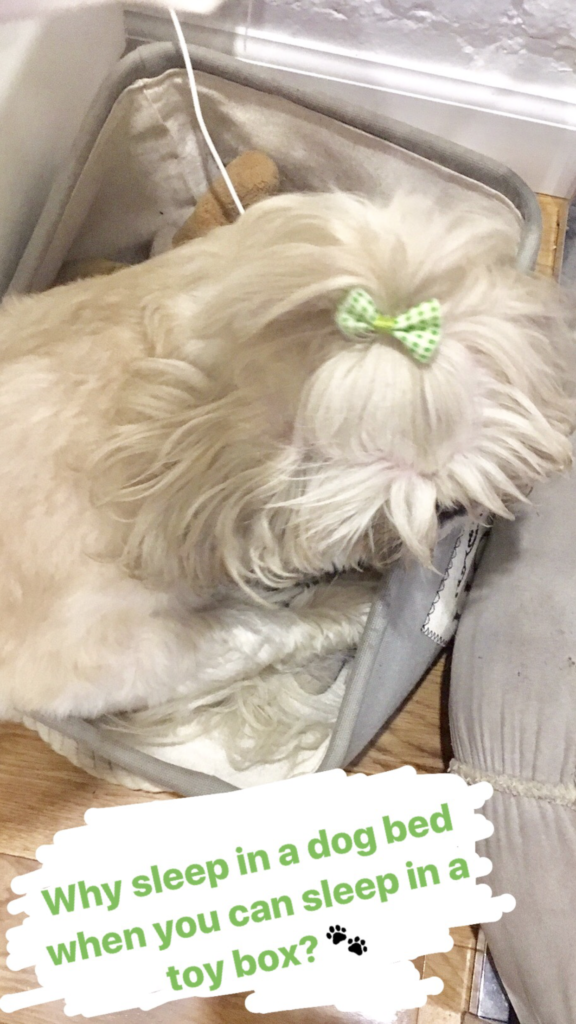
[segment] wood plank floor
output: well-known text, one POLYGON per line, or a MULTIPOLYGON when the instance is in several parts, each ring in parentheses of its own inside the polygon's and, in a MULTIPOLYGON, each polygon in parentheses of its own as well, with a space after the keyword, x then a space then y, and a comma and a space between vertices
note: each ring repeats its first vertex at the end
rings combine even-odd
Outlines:
MULTIPOLYGON (((0 723, 0 995, 37 986, 33 971, 11 973, 5 965, 5 930, 17 922, 6 912, 11 879, 34 868, 36 848, 49 841, 59 829, 81 825, 87 808, 133 803, 153 799, 171 799, 168 795, 139 794, 92 778, 51 751, 37 736, 18 726, 0 723)), ((444 772, 450 758, 447 712, 448 673, 444 657, 364 755, 351 767, 351 771, 373 773, 412 763, 421 772, 444 772)), ((444 991, 423 1008, 399 1015, 398 1024, 460 1024, 468 1007, 476 938, 476 930, 464 927, 453 931, 454 945, 452 952, 421 958, 418 965, 425 977, 436 973, 444 982, 444 991)), ((132 1012, 91 1019, 97 1024, 178 1024, 254 1024, 255 1018, 244 1007, 242 995, 190 1000, 156 1009, 153 1014, 132 1012)), ((566 201, 543 195, 540 199, 545 228, 538 269, 549 276, 559 271, 567 209, 566 201)), ((334 1007, 260 1016, 261 1024, 359 1024, 364 1018, 337 1012, 334 1007)), ((65 1019, 60 1002, 19 1012, 16 1024, 63 1024, 65 1019)))

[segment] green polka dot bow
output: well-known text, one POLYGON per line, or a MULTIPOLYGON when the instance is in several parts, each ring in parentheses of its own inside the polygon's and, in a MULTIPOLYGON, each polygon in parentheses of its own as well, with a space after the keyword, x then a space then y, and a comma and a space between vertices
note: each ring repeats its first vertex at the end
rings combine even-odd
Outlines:
POLYGON ((344 334, 355 339, 367 339, 374 334, 383 333, 390 335, 402 343, 416 360, 423 363, 428 362, 434 353, 440 340, 441 318, 440 304, 437 299, 427 300, 394 317, 383 315, 367 292, 360 288, 356 288, 347 293, 337 310, 335 318, 337 324, 344 334))

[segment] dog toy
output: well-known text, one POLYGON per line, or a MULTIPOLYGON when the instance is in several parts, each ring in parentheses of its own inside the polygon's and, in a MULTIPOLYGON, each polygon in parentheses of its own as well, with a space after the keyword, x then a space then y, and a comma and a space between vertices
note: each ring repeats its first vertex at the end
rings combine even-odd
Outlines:
MULTIPOLYGON (((226 168, 229 176, 244 207, 248 207, 260 200, 276 194, 279 188, 280 178, 278 168, 271 158, 259 151, 249 151, 239 155, 226 168)), ((198 202, 193 212, 173 237, 172 243, 175 247, 193 239, 206 235, 215 227, 232 223, 239 215, 223 177, 219 176, 198 202)))
MULTIPOLYGON (((166 247, 176 247, 196 238, 203 237, 216 227, 232 223, 239 215, 222 175, 200 199, 192 213, 174 235, 166 239, 166 247)), ((245 208, 278 192, 280 180, 278 167, 270 157, 260 151, 249 151, 238 155, 226 168, 241 201, 245 208)), ((60 285, 87 278, 112 274, 124 268, 127 264, 102 258, 69 261, 64 264, 54 284, 60 285)), ((163 242, 159 250, 164 252, 165 246, 163 242)))
POLYGON ((440 305, 437 299, 425 301, 394 317, 385 315, 378 309, 371 296, 363 289, 358 288, 350 290, 340 304, 336 312, 335 318, 337 325, 343 333, 354 339, 366 340, 375 334, 381 333, 389 335, 400 341, 417 361, 424 363, 428 362, 436 350, 440 339, 441 317, 440 305))

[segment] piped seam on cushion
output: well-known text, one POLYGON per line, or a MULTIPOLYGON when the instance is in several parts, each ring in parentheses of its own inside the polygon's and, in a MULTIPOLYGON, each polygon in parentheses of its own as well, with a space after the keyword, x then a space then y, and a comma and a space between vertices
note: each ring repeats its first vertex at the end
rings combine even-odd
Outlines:
POLYGON ((543 783, 504 774, 496 774, 480 770, 454 759, 449 764, 449 772, 457 774, 469 783, 476 783, 482 781, 488 781, 496 791, 543 801, 551 804, 576 808, 576 786, 572 785, 543 783))

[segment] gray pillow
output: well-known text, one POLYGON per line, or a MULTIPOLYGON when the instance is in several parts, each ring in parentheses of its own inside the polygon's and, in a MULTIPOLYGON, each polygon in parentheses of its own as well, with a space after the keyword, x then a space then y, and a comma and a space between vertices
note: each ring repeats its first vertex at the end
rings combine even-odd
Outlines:
POLYGON ((576 471, 534 490, 531 507, 512 522, 499 521, 494 527, 456 636, 452 673, 450 714, 455 759, 451 768, 472 783, 484 778, 493 784, 496 793, 483 810, 495 825, 494 836, 479 845, 479 852, 491 858, 494 866, 489 881, 495 893, 510 892, 516 897, 516 909, 485 929, 496 964, 522 1024, 565 1024, 576 1019, 576 784, 576 471))

